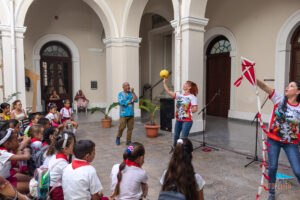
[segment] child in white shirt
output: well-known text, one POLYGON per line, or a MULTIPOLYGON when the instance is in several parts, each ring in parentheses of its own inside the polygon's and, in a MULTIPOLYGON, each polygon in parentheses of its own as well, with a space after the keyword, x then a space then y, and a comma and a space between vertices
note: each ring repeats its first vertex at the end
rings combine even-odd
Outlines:
POLYGON ((59 129, 60 121, 60 116, 58 116, 57 109, 56 105, 52 104, 49 107, 49 112, 46 116, 45 118, 49 119, 50 122, 53 127, 58 127, 59 129))
POLYGON ((82 200, 99 199, 103 196, 102 192, 103 188, 97 174, 96 169, 89 164, 95 159, 95 143, 89 140, 81 140, 74 145, 74 154, 76 158, 64 170, 62 180, 62 185, 64 194, 64 198, 70 200, 82 200))
POLYGON ((78 127, 78 123, 74 121, 74 114, 73 109, 69 106, 71 105, 70 100, 66 99, 65 101, 64 99, 64 109, 63 107, 60 111, 61 117, 61 121, 66 127, 66 122, 68 122, 72 124, 73 128, 73 133, 75 134, 78 127))
POLYGON ((54 141, 49 148, 47 153, 47 157, 52 155, 48 163, 48 169, 50 172, 50 187, 52 187, 52 191, 50 194, 51 199, 60 200, 64 200, 64 198, 62 186, 61 181, 62 183, 62 177, 64 168, 69 164, 68 156, 73 154, 73 147, 75 142, 75 138, 73 134, 68 132, 62 132, 64 133, 60 134, 54 138, 54 141))
POLYGON ((147 182, 148 178, 146 172, 141 168, 144 162, 144 158, 145 152, 144 146, 140 143, 134 142, 126 149, 123 155, 124 161, 120 164, 114 165, 111 172, 112 185, 111 188, 113 192, 111 198, 118 200, 123 200, 127 199, 134 200, 139 200, 147 196, 148 188, 147 182))
POLYGON ((17 150, 19 146, 16 133, 14 133, 13 129, 8 129, 6 130, 1 130, 0 133, 0 176, 1 176, 8 180, 13 186, 17 188, 17 190, 23 193, 24 192, 25 193, 29 191, 29 182, 26 181, 18 182, 17 178, 12 175, 11 172, 11 161, 25 161, 29 159, 30 157, 30 150, 28 149, 24 149, 22 154, 15 155, 15 154, 9 152, 16 151, 18 151, 17 150))

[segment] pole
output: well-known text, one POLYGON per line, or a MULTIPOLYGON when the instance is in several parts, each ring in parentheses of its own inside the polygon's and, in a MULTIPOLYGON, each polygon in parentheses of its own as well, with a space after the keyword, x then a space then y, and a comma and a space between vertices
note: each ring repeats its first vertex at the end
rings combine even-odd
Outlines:
POLYGON ((181 33, 181 0, 178 0, 178 10, 177 19, 176 36, 175 34, 176 42, 176 56, 175 73, 175 91, 181 91, 181 42, 182 38, 181 33))
MULTIPOLYGON (((16 75, 16 52, 15 35, 15 27, 14 10, 14 0, 10 0, 10 6, 11 28, 11 57, 12 75, 12 79, 13 93, 17 93, 16 75)), ((17 96, 16 97, 17 99, 17 96)))

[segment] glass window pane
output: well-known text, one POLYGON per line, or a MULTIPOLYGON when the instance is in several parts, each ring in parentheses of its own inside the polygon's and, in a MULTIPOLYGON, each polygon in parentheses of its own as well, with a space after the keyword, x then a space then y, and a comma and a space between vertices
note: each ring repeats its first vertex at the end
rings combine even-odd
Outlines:
POLYGON ((54 45, 48 47, 43 51, 42 55, 45 56, 49 56, 64 57, 69 57, 68 53, 60 46, 54 45))
POLYGON ((233 49, 231 49, 231 45, 229 41, 227 40, 220 40, 215 43, 210 51, 210 54, 225 53, 229 52, 233 49))
POLYGON ((223 40, 219 41, 220 46, 223 46, 225 42, 226 41, 223 40))

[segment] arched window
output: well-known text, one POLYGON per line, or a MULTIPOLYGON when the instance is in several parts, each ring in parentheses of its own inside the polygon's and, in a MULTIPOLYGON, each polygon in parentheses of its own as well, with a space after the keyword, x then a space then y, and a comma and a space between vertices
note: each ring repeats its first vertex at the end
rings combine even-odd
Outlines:
POLYGON ((207 49, 210 50, 206 53, 211 54, 227 53, 229 52, 233 49, 231 49, 231 45, 230 43, 225 37, 222 36, 215 38, 211 43, 209 48, 207 49))
POLYGON ((44 49, 42 53, 42 56, 46 56, 63 57, 69 57, 69 53, 60 45, 56 44, 53 44, 49 46, 44 49))
POLYGON ((294 33, 291 39, 291 56, 290 81, 300 81, 300 26, 299 26, 294 33))

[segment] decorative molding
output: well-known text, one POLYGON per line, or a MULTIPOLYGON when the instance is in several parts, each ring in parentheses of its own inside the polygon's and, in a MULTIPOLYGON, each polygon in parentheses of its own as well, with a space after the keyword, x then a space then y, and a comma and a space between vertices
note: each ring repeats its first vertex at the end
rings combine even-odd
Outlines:
POLYGON ((101 53, 105 50, 98 48, 88 48, 88 51, 96 53, 101 53))
POLYGON ((275 79, 275 89, 279 91, 279 92, 283 92, 286 84, 289 82, 290 60, 290 54, 291 48, 290 41, 293 34, 296 29, 300 24, 300 10, 298 10, 289 17, 282 26, 278 34, 276 42, 275 61, 275 71, 274 75, 275 79))
MULTIPOLYGON (((187 17, 185 17, 181 19, 182 31, 187 31, 189 30, 199 32, 205 32, 205 28, 204 28, 208 23, 209 19, 205 18, 187 17)), ((173 28, 176 29, 178 21, 177 20, 173 20, 170 22, 173 28)))
POLYGON ((120 38, 109 38, 103 39, 103 42, 106 46, 106 48, 114 46, 117 47, 122 47, 126 46, 135 47, 139 47, 140 44, 142 40, 142 38, 130 37, 124 37, 120 38))
MULTIPOLYGON (((0 25, 0 31, 4 32, 2 31, 9 32, 10 34, 11 30, 11 26, 9 25, 0 25)), ((28 27, 15 27, 15 32, 18 33, 25 33, 27 28, 28 27)))

